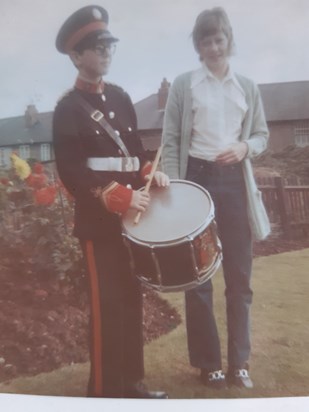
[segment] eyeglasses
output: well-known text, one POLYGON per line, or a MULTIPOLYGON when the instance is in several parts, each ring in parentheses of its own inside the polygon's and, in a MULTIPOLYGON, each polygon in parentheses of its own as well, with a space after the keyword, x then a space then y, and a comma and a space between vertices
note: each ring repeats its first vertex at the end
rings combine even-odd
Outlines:
POLYGON ((105 54, 112 55, 115 53, 116 48, 116 44, 112 43, 113 44, 102 45, 98 45, 92 48, 92 49, 97 55, 102 56, 107 55, 105 54))

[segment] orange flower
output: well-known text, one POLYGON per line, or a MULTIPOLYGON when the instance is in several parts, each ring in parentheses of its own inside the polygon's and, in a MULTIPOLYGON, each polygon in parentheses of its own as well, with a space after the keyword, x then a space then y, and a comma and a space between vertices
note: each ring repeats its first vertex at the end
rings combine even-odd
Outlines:
POLYGON ((42 174, 44 169, 43 165, 40 163, 35 163, 33 166, 33 172, 36 174, 42 174))
POLYGON ((26 180, 27 185, 35 189, 43 188, 47 181, 47 179, 46 175, 42 174, 30 174, 28 178, 26 180))
POLYGON ((37 190, 34 194, 34 196, 36 203, 42 205, 46 205, 46 206, 50 205, 55 201, 56 195, 56 188, 53 186, 47 186, 47 187, 37 190))

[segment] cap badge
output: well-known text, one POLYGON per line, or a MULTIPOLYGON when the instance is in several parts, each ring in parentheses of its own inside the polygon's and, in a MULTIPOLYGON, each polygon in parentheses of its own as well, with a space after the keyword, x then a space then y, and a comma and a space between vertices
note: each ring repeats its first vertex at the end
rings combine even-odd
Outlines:
POLYGON ((92 14, 95 19, 100 20, 102 19, 102 13, 96 8, 95 7, 92 11, 92 14))

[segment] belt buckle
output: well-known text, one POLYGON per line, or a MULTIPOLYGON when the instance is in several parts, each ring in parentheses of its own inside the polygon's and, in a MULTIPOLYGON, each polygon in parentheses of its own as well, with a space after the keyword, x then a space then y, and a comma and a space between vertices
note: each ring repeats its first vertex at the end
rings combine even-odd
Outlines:
POLYGON ((104 117, 103 113, 97 110, 96 110, 91 114, 91 118, 95 121, 98 122, 104 117))

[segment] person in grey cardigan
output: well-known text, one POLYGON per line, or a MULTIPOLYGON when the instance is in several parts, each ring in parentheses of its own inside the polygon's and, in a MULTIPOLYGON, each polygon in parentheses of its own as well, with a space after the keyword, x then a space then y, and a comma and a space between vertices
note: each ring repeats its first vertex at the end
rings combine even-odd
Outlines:
POLYGON ((251 287, 252 257, 252 239, 264 239, 270 233, 270 224, 262 201, 261 194, 255 183, 250 159, 258 155, 266 149, 269 134, 258 87, 250 80, 232 71, 229 61, 234 46, 232 29, 228 18, 222 7, 201 12, 196 20, 192 35, 193 43, 201 62, 199 69, 182 74, 176 78, 170 90, 164 117, 162 164, 163 170, 173 179, 185 179, 199 184, 209 191, 215 206, 215 217, 222 246, 226 304, 228 341, 227 356, 228 364, 226 373, 222 371, 221 348, 213 310, 212 287, 211 279, 195 288, 185 292, 188 345, 191 366, 201 369, 201 380, 207 386, 219 389, 232 385, 248 388, 254 387, 249 372, 250 340, 250 309, 253 293, 251 287))

